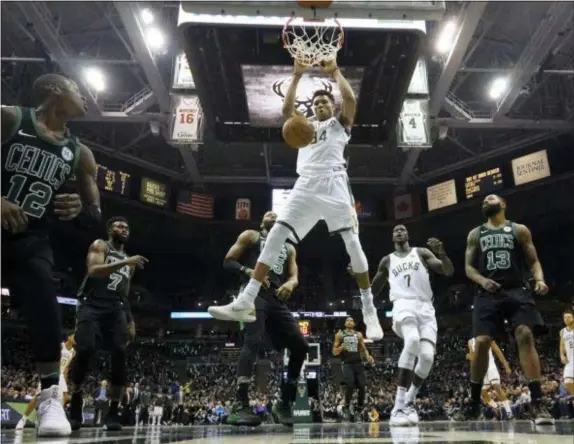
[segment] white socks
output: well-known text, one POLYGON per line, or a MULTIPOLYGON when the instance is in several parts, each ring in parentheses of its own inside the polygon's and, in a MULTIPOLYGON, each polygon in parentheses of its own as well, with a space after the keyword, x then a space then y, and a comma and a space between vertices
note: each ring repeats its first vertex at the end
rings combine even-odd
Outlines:
POLYGON ((243 291, 236 300, 239 302, 245 302, 254 303, 255 300, 258 294, 262 284, 258 281, 252 278, 245 287, 243 291))
POLYGON ((401 386, 397 387, 397 392, 395 402, 394 410, 399 410, 404 408, 406 404, 405 398, 406 398, 407 389, 401 386))
POLYGON ((406 403, 414 403, 419 390, 420 389, 413 385, 412 383, 406 395, 405 400, 406 403))
POLYGON ((367 308, 368 309, 372 308, 374 305, 373 299, 373 295, 370 287, 366 289, 360 289, 361 298, 363 309, 367 308))

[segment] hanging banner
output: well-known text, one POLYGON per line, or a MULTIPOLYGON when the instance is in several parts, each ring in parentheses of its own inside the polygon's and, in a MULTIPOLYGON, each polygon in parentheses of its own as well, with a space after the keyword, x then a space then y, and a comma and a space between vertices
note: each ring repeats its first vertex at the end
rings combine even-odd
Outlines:
POLYGON ((404 195, 396 196, 394 198, 394 219, 399 220, 411 217, 414 215, 413 202, 412 194, 409 193, 404 195))
POLYGON ((397 140, 399 148, 430 148, 432 145, 430 131, 428 99, 405 99, 399 117, 397 124, 397 140))
POLYGON ((176 57, 174 67, 174 73, 172 85, 172 89, 195 89, 195 84, 185 53, 181 53, 176 57))
POLYGON ((172 108, 173 112, 172 117, 172 129, 171 134, 173 143, 196 143, 201 142, 200 131, 202 113, 199 98, 196 96, 173 95, 172 98, 172 108))
POLYGON ((251 200, 249 199, 241 198, 236 200, 235 217, 236 220, 250 220, 251 212, 251 200))
POLYGON ((451 180, 434 185, 427 188, 427 192, 428 210, 431 211, 456 204, 457 200, 455 180, 451 178, 451 180))
POLYGON ((542 150, 512 160, 512 168, 514 177, 515 185, 520 185, 548 177, 551 175, 548 161, 547 150, 542 150))

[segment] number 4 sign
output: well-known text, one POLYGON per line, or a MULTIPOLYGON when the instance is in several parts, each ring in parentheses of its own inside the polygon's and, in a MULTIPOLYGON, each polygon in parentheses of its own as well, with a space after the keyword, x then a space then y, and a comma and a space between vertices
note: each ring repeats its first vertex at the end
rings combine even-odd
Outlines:
POLYGON ((176 143, 196 143, 200 141, 200 133, 201 109, 199 100, 197 96, 174 96, 173 118, 172 131, 172 141, 176 143))

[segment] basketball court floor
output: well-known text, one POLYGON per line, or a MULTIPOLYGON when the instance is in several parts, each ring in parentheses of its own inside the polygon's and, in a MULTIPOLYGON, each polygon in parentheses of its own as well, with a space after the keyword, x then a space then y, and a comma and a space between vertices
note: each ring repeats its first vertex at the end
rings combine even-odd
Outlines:
POLYGON ((340 444, 352 443, 371 444, 380 443, 403 444, 446 443, 485 444, 572 444, 574 440, 574 421, 557 421, 554 426, 534 426, 531 422, 518 421, 510 423, 490 422, 473 422, 465 423, 437 422, 423 423, 418 427, 403 428, 389 427, 387 423, 307 425, 296 426, 293 430, 277 425, 262 426, 256 429, 240 429, 229 426, 162 427, 128 428, 121 432, 105 432, 100 429, 86 429, 75 433, 69 438, 47 438, 37 439, 33 428, 23 431, 3 430, 1 434, 1 444, 12 444, 37 442, 54 444, 107 443, 158 444, 162 443, 221 444, 282 444, 327 443, 340 444))

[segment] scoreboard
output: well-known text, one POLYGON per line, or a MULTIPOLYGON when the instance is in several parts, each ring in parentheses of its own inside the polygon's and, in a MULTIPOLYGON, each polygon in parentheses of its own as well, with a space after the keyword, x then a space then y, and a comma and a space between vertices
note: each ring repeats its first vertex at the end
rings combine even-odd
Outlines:
POLYGON ((123 196, 129 196, 131 181, 131 175, 128 173, 123 171, 111 169, 101 164, 97 164, 97 184, 99 188, 105 191, 117 193, 123 196))
POLYGON ((466 198, 469 199, 479 196, 495 193, 499 190, 503 188, 503 177, 500 168, 491 169, 481 173, 466 177, 465 182, 465 188, 466 198))
POLYGON ((154 180, 149 178, 143 177, 141 181, 140 198, 142 202, 158 206, 163 208, 167 206, 169 199, 169 189, 167 184, 154 180))

